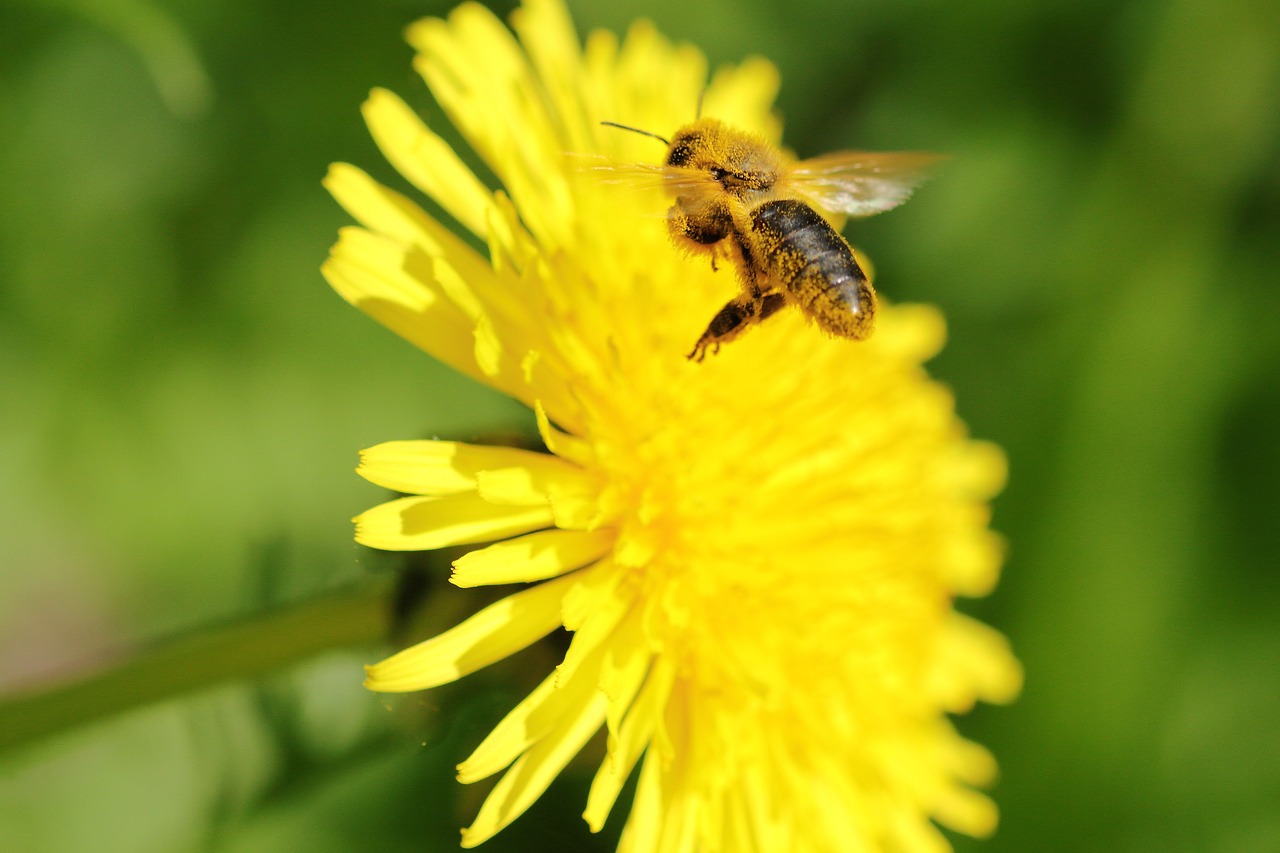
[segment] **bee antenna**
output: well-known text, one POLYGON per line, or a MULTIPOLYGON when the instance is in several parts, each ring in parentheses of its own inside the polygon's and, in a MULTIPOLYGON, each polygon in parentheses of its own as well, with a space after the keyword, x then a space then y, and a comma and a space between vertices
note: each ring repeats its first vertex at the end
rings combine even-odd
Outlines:
POLYGON ((705 86, 700 92, 697 103, 695 117, 695 121, 700 119, 706 92, 705 86))
POLYGON ((602 121, 600 125, 608 126, 633 132, 654 138, 669 146, 671 144, 669 140, 654 133, 646 131, 633 127, 609 121, 602 121))

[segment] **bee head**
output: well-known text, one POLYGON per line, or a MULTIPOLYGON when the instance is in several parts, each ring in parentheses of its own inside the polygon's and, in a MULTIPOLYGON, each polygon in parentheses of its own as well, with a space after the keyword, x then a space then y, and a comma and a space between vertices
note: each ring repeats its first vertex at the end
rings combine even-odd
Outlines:
POLYGON ((727 191, 739 195, 768 189, 776 179, 780 164, 774 150, 764 142, 748 134, 730 128, 715 119, 700 119, 676 131, 671 141, 666 161, 666 166, 704 171, 727 191))
POLYGON ((666 162, 667 166, 705 169, 709 171, 719 165, 715 150, 718 142, 728 131, 720 122, 710 119, 703 119, 680 128, 672 138, 666 162))

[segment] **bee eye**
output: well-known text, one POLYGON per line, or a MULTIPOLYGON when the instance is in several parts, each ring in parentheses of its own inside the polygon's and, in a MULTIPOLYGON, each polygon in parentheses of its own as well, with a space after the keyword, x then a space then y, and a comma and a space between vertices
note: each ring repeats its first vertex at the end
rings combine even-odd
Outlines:
POLYGON ((722 182, 726 174, 726 170, 716 167, 710 168, 710 173, 714 180, 722 182))

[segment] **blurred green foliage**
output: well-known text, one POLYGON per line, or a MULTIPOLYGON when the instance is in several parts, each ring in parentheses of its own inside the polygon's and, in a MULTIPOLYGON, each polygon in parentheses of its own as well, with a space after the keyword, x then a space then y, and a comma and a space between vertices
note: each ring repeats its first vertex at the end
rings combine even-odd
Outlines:
MULTIPOLYGON (((903 210, 850 227, 848 235, 874 258, 885 295, 941 305, 951 321, 949 348, 933 363, 975 433, 1007 448, 1013 471, 994 523, 1011 541, 1006 577, 995 597, 965 605, 1009 634, 1029 673, 1024 697, 1012 708, 980 709, 958 725, 1000 757, 1003 826, 991 842, 956 841, 962 851, 1278 851, 1280 843, 1280 333, 1280 6, 1207 0, 991 4, 726 0, 704 3, 570 2, 581 31, 651 16, 668 35, 700 44, 715 63, 763 53, 781 66, 788 144, 803 156, 845 147, 935 149, 954 157, 903 210)), ((147 641, 302 598, 397 565, 351 544, 347 518, 380 498, 351 474, 356 449, 391 438, 528 432, 529 413, 425 359, 328 292, 316 269, 345 217, 318 186, 328 161, 349 160, 402 187, 363 131, 357 107, 374 84, 427 102, 399 34, 410 20, 448 7, 424 2, 11 0, 0 13, 0 375, 0 691, 32 689, 124 658, 147 641)), ((520 670, 502 668, 446 690, 389 702, 362 692, 357 668, 381 649, 339 651, 268 679, 218 688, 113 718, 9 755, 0 769, 0 850, 31 851, 451 851, 484 791, 456 786, 451 769, 522 692, 520 670)), ((610 850, 618 821, 597 839, 579 821, 587 777, 571 774, 487 851, 610 850)), ((473 607, 474 597, 442 606, 440 620, 473 607)))

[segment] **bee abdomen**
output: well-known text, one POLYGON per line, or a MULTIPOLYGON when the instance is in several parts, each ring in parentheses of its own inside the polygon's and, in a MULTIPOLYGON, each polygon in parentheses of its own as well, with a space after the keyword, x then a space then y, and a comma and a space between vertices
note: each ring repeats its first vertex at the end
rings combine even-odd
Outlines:
POLYGON ((757 207, 752 215, 757 247, 757 263, 789 296, 812 319, 824 330, 839 337, 863 339, 872 331, 875 308, 875 295, 870 283, 857 263, 847 242, 824 218, 803 202, 792 200, 774 200, 757 207))

